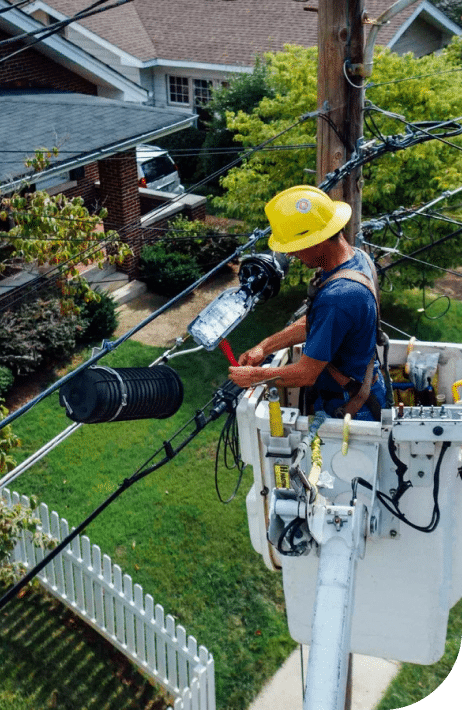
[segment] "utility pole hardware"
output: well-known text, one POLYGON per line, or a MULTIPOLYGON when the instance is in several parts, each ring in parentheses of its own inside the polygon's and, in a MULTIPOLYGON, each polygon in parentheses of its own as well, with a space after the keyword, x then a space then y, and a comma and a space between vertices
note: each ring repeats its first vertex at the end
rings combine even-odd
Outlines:
MULTIPOLYGON (((363 22, 364 0, 351 0, 346 3, 341 0, 319 0, 318 13, 318 108, 324 116, 318 118, 317 135, 317 184, 321 182, 327 174, 341 167, 351 156, 355 148, 357 140, 363 136, 363 78, 354 75, 351 66, 363 64, 364 40, 364 27, 363 22)), ((331 198, 347 202, 352 206, 352 217, 346 231, 348 241, 353 244, 355 235, 359 230, 361 219, 361 172, 360 168, 351 173, 329 193, 331 198)))

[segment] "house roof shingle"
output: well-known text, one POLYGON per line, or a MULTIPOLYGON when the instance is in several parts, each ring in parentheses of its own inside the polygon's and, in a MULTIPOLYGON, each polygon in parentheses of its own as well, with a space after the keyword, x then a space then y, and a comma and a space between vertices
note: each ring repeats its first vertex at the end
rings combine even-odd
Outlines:
MULTIPOLYGON (((120 145, 127 143, 127 148, 146 139, 154 140, 156 135, 170 132, 184 122, 193 122, 193 113, 173 111, 145 106, 139 104, 86 95, 61 92, 37 91, 13 91, 0 93, 0 133, 8 150, 2 157, 0 165, 0 184, 7 182, 19 175, 25 174, 24 159, 33 155, 36 148, 44 145, 49 148, 60 145, 59 163, 67 164, 81 157, 92 156, 92 161, 98 160, 100 151, 105 151, 105 157, 121 150, 120 145)), ((91 162, 90 158, 81 162, 91 162)))
MULTIPOLYGON (((268 51, 280 51, 286 43, 312 47, 317 44, 317 13, 304 11, 305 3, 287 0, 135 0, 127 5, 82 20, 81 24, 121 49, 143 61, 158 59, 189 62, 212 63, 240 66, 252 66, 256 55, 268 51)), ((378 44, 385 45, 389 42, 401 25, 412 15, 419 3, 417 2, 401 12, 379 31, 378 44)), ((87 6, 87 0, 46 0, 49 5, 66 15, 71 15, 87 6)), ((391 0, 368 0, 366 7, 369 18, 374 19, 391 6, 391 0)))

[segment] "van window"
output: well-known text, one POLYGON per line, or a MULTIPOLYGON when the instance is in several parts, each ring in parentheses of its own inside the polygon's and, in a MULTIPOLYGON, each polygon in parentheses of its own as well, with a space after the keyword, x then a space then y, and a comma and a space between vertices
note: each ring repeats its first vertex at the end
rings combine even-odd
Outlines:
POLYGON ((162 155, 142 163, 141 167, 147 183, 149 183, 172 174, 176 169, 175 164, 169 155, 162 155))

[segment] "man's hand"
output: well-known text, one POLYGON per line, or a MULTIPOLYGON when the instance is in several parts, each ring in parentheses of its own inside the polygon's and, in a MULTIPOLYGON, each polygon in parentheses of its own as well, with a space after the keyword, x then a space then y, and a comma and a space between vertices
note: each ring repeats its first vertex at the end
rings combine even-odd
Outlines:
POLYGON ((247 366, 234 367, 230 366, 229 369, 229 377, 234 383, 243 388, 251 387, 252 385, 265 379, 266 373, 266 369, 264 368, 247 366))
POLYGON ((238 361, 240 366, 258 366, 264 361, 265 357, 265 353, 263 349, 262 345, 259 344, 240 355, 238 361))
POLYGON ((229 368, 229 377, 234 383, 243 388, 251 387, 257 383, 266 382, 277 380, 277 385, 288 387, 300 387, 313 385, 327 364, 327 362, 315 360, 303 354, 297 362, 281 366, 267 366, 261 367, 248 365, 229 368))

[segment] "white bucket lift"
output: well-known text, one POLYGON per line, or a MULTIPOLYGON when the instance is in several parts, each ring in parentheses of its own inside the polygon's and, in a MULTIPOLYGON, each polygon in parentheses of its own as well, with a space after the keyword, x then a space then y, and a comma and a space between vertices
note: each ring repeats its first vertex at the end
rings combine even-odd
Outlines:
MULTIPOLYGON (((272 436, 265 385, 247 390, 237 409, 242 459, 253 467, 254 483, 246 499, 251 541, 270 569, 282 569, 289 630, 296 642, 311 645, 303 710, 343 710, 349 652, 423 664, 435 663, 444 652, 449 609, 462 597, 462 481, 458 470, 462 439, 462 405, 452 404, 452 384, 462 378, 462 345, 418 342, 416 348, 423 353, 439 352, 438 393, 447 396, 445 406, 382 410, 382 422, 351 421, 348 454, 342 455, 343 420, 328 419, 319 427, 323 464, 315 498, 298 482, 291 469, 298 446, 307 434, 311 421, 294 406, 282 407, 284 436, 272 436), (401 481, 399 504, 403 519, 386 508, 387 497, 395 497, 401 481), (417 530, 403 520, 430 531, 417 530), (398 477, 397 464, 403 463, 398 477)), ((405 364, 408 342, 391 340, 389 362, 405 364)), ((310 448, 301 463, 302 474, 310 474, 310 448)), ((296 402, 297 393, 288 390, 286 400, 296 402)), ((288 352, 282 350, 275 358, 282 363, 288 352)))

